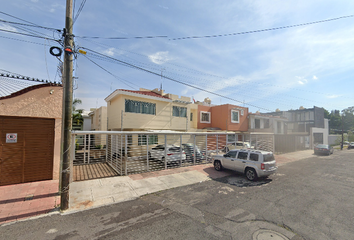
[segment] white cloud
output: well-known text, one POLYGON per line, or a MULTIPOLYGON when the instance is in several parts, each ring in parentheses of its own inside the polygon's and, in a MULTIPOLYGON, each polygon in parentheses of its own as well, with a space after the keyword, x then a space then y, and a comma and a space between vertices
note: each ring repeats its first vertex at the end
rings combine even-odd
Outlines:
POLYGON ((163 52, 157 52, 154 54, 148 56, 148 57, 153 63, 161 65, 162 64, 167 62, 171 60, 171 59, 173 59, 168 56, 169 52, 167 51, 163 52))
POLYGON ((314 75, 313 78, 313 80, 318 80, 318 77, 314 75))
POLYGON ((325 97, 328 97, 326 98, 332 99, 340 97, 342 95, 330 95, 325 97))
POLYGON ((17 29, 13 27, 6 24, 0 24, 0 28, 4 30, 10 31, 17 32, 17 29))
POLYGON ((307 79, 306 79, 303 77, 296 76, 297 79, 299 79, 298 82, 299 84, 303 85, 307 83, 308 82, 307 79))
POLYGON ((102 52, 105 54, 110 56, 114 56, 114 54, 115 48, 110 48, 102 52))

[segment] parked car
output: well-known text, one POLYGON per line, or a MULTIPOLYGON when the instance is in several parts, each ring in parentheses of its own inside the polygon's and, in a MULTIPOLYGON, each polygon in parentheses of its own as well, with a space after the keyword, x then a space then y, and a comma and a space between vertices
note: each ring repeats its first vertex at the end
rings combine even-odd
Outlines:
POLYGON ((323 144, 319 144, 314 147, 314 154, 316 155, 320 154, 321 155, 328 155, 333 154, 334 150, 332 146, 323 144))
MULTIPOLYGON (((175 163, 184 162, 186 159, 186 153, 179 147, 181 146, 171 145, 166 145, 166 161, 169 165, 171 163, 175 163)), ((149 152, 149 158, 153 158, 159 160, 161 160, 163 163, 165 160, 165 145, 156 145, 158 146, 152 148, 149 152)))
POLYGON ((250 143, 248 142, 237 141, 235 144, 235 142, 229 143, 224 147, 223 151, 227 153, 228 151, 236 149, 250 149, 251 147, 250 143))
POLYGON ((354 149, 354 142, 352 142, 348 145, 348 149, 354 149))
POLYGON ((190 162, 193 162, 194 160, 194 152, 196 157, 196 162, 200 161, 204 159, 204 153, 202 153, 198 147, 199 146, 195 146, 192 144, 188 144, 182 144, 182 148, 183 150, 186 154, 186 160, 190 162))
POLYGON ((242 149, 240 150, 231 150, 227 153, 223 155, 215 155, 212 159, 215 170, 219 171, 223 169, 223 168, 233 170, 245 174, 246 178, 251 181, 254 181, 261 177, 266 177, 276 172, 277 168, 275 159, 273 153, 265 151, 251 150, 242 149))

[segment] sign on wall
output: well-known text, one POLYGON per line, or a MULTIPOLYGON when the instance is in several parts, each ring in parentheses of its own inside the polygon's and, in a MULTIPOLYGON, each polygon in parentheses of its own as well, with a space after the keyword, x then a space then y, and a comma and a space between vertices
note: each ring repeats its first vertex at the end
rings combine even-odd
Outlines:
POLYGON ((6 136, 6 143, 17 143, 17 133, 7 133, 6 136))

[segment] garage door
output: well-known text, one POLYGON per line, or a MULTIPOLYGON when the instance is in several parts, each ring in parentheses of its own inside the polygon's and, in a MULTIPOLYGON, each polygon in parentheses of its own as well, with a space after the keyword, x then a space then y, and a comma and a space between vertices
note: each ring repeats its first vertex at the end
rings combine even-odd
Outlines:
POLYGON ((24 117, 14 117, 0 116, 0 186, 5 185, 52 179, 53 169, 54 134, 55 119, 30 118, 24 117))

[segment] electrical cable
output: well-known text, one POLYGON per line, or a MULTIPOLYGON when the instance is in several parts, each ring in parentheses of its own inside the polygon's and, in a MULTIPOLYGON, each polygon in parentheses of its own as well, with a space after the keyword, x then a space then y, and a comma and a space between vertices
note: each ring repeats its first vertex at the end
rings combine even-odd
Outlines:
POLYGON ((35 35, 28 34, 24 33, 17 32, 1 29, 0 30, 1 31, 11 33, 22 35, 27 36, 38 38, 47 39, 49 40, 58 42, 58 40, 46 37, 35 35))
POLYGON ((19 25, 31 27, 35 27, 49 30, 54 31, 60 32, 63 30, 47 27, 38 25, 30 24, 19 23, 17 22, 8 21, 0 19, 0 22, 9 23, 7 24, 15 25, 19 25))
POLYGON ((168 38, 168 36, 145 36, 129 37, 106 37, 90 36, 77 36, 75 37, 86 39, 86 38, 97 39, 102 39, 117 40, 134 39, 144 39, 161 38, 168 38))
MULTIPOLYGON (((162 75, 163 78, 176 82, 189 87, 194 88, 201 91, 206 92, 210 94, 224 98, 230 100, 240 103, 244 103, 242 101, 232 98, 213 92, 205 89, 201 87, 195 86, 191 84, 185 83, 179 80, 178 80, 162 75)), ((156 75, 160 77, 161 75, 152 71, 133 65, 111 57, 105 55, 90 49, 83 47, 82 48, 95 53, 112 59, 123 64, 124 65, 143 71, 151 74, 156 75)), ((267 111, 271 111, 271 110, 264 108, 248 103, 246 104, 248 105, 257 108, 262 109, 267 111)))
POLYGON ((242 32, 223 34, 211 35, 201 36, 197 36, 181 37, 169 39, 170 40, 179 40, 192 39, 209 38, 222 37, 238 35, 256 33, 270 31, 278 30, 282 29, 298 27, 310 25, 327 22, 332 21, 334 21, 346 18, 354 17, 354 15, 349 15, 345 16, 342 16, 340 17, 323 20, 305 23, 292 25, 285 26, 281 27, 277 27, 265 29, 255 30, 242 32))
POLYGON ((74 25, 80 14, 84 6, 85 6, 86 0, 83 0, 80 5, 75 17, 74 16, 72 25, 74 25))
POLYGON ((13 38, 11 37, 0 36, 0 38, 6 38, 7 39, 19 41, 29 43, 40 45, 46 45, 42 43, 33 42, 25 40, 13 38))
POLYGON ((106 69, 101 66, 85 55, 84 55, 87 59, 97 66, 105 71, 114 77, 118 80, 122 82, 128 86, 133 89, 137 89, 134 87, 133 87, 127 83, 125 82, 129 82, 130 84, 134 84, 126 80, 123 80, 118 77, 106 69))
MULTIPOLYGON (((294 90, 304 92, 312 93, 321 95, 328 96, 328 94, 320 92, 318 92, 310 90, 306 90, 294 87, 282 86, 264 82, 259 83, 259 82, 246 81, 239 79, 236 80, 238 81, 242 81, 242 83, 251 83, 251 82, 258 85, 263 85, 267 86, 280 88, 290 90, 294 90)), ((213 74, 202 72, 198 70, 189 68, 188 67, 180 66, 176 64, 166 62, 165 64, 170 65, 189 70, 190 73, 194 73, 206 76, 215 77, 221 79, 227 80, 230 78, 220 76, 213 74)), ((115 48, 115 49, 134 54, 140 56, 148 58, 148 56, 146 55, 119 48, 115 48)), ((87 39, 82 39, 84 40, 100 46, 110 47, 114 47, 103 43, 99 43, 95 41, 87 39)), ((156 65, 140 63, 143 65, 148 66, 154 66, 156 65)), ((185 71, 178 69, 172 69, 176 71, 187 72, 189 71, 185 71)), ((198 78, 183 75, 187 78, 193 78, 198 80, 198 78)), ((354 99, 347 97, 343 97, 349 99, 354 99)), ((177 75, 184 76, 181 74, 175 74, 177 75)), ((205 78, 201 80, 205 81, 205 78)), ((124 56, 128 58, 130 57, 124 56)), ((132 59, 134 58, 129 58, 132 59)))

